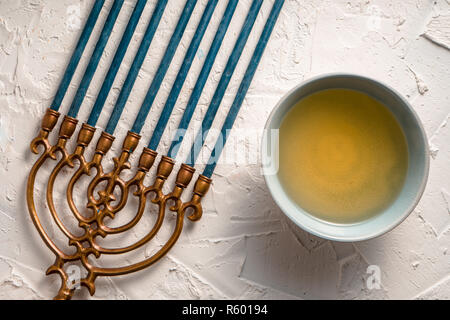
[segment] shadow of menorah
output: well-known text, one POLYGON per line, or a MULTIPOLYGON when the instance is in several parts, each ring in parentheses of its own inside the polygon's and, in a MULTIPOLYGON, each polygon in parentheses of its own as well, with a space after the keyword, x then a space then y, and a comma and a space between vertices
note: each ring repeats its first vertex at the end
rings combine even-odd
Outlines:
POLYGON ((110 172, 105 171, 102 162, 112 145, 115 137, 103 131, 97 142, 92 159, 87 159, 85 151, 91 143, 96 129, 84 123, 80 129, 74 151, 70 153, 66 145, 76 131, 77 120, 66 115, 63 119, 56 144, 52 145, 49 141, 50 134, 56 125, 59 117, 59 112, 48 109, 43 119, 39 134, 31 143, 31 152, 40 155, 31 169, 27 184, 27 202, 30 215, 34 224, 45 243, 55 255, 55 261, 47 270, 46 274, 58 274, 61 278, 61 286, 55 299, 71 299, 76 289, 64 268, 65 264, 71 262, 80 262, 88 274, 80 280, 79 285, 86 287, 92 296, 95 292, 95 282, 97 277, 126 275, 143 269, 160 260, 176 243, 182 231, 185 215, 191 221, 198 221, 202 215, 201 201, 207 192, 212 180, 200 174, 195 184, 191 200, 185 203, 181 199, 182 193, 192 180, 195 169, 188 165, 182 164, 177 174, 175 185, 171 192, 164 194, 162 190, 165 182, 172 172, 175 161, 163 155, 157 167, 156 176, 152 184, 147 187, 144 183, 144 178, 155 162, 157 152, 143 147, 135 173, 129 180, 121 178, 122 171, 133 169, 129 159, 139 143, 140 135, 129 131, 123 142, 120 155, 113 158, 114 166, 110 172), (155 236, 163 225, 166 209, 176 214, 175 226, 170 237, 164 245, 152 255, 141 261, 127 266, 106 268, 97 266, 88 257, 92 255, 98 259, 102 255, 118 255, 130 252, 150 242, 155 236), (46 201, 53 220, 68 240, 68 244, 76 249, 74 253, 68 254, 58 247, 45 231, 37 212, 34 197, 36 177, 42 166, 49 161, 54 161, 55 165, 46 181, 46 201), (157 217, 153 226, 144 237, 130 245, 118 248, 105 248, 98 243, 97 237, 105 238, 109 235, 123 233, 130 230, 138 224, 146 210, 147 202, 157 206, 157 217), (70 180, 66 188, 60 191, 65 194, 69 209, 82 231, 81 236, 76 236, 64 224, 54 202, 55 196, 55 181, 64 168, 72 168, 70 180), (112 219, 124 209, 131 194, 138 199, 137 211, 130 221, 118 227, 108 227, 105 223, 106 216, 112 219), (89 177, 85 195, 87 203, 83 211, 74 202, 74 187, 82 177, 89 177), (95 176, 91 173, 94 168, 95 176))

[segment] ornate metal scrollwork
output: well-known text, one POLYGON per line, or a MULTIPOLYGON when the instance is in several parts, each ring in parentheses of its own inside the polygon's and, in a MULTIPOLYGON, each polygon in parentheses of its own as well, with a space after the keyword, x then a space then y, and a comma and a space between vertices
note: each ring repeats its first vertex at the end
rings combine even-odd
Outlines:
POLYGON ((66 116, 61 125, 57 142, 53 147, 47 139, 58 121, 59 114, 49 108, 44 117, 39 135, 31 142, 32 153, 39 154, 39 146, 43 147, 40 155, 30 171, 27 186, 27 202, 30 215, 35 226, 44 242, 55 255, 55 261, 47 270, 46 274, 59 274, 62 282, 55 299, 71 299, 76 289, 70 282, 70 278, 65 269, 66 263, 80 262, 87 274, 78 281, 80 285, 86 287, 92 296, 95 292, 95 280, 101 276, 116 276, 128 274, 146 268, 161 259, 176 243, 182 231, 184 220, 187 210, 194 211, 187 217, 192 221, 198 221, 202 215, 201 199, 207 192, 212 180, 200 175, 194 187, 194 193, 191 200, 185 203, 181 200, 182 193, 192 180, 195 169, 183 163, 178 171, 175 184, 171 192, 164 194, 163 187, 175 164, 171 158, 164 156, 160 160, 153 183, 149 186, 144 186, 144 179, 155 162, 158 153, 147 148, 142 151, 136 171, 130 179, 124 180, 121 176, 123 171, 133 169, 129 159, 138 145, 140 136, 132 132, 128 133, 123 143, 121 153, 118 157, 113 158, 114 166, 110 172, 105 172, 103 164, 104 157, 113 144, 114 137, 104 132, 100 136, 91 160, 87 161, 84 151, 89 147, 96 129, 84 123, 80 129, 74 151, 69 153, 66 146, 76 129, 77 120, 66 116), (163 225, 166 210, 174 211, 176 218, 172 233, 166 243, 155 253, 139 262, 119 267, 100 267, 94 263, 103 255, 118 255, 133 251, 151 241, 163 225), (68 240, 68 245, 75 248, 75 252, 70 254, 59 248, 51 238, 42 224, 37 211, 34 198, 36 177, 43 164, 50 160, 56 162, 47 180, 46 198, 49 213, 60 230, 68 240), (118 248, 105 248, 97 242, 97 237, 105 238, 109 235, 123 233, 132 229, 138 224, 147 208, 148 203, 157 207, 156 220, 152 228, 140 239, 133 244, 118 248), (130 221, 118 227, 108 227, 105 222, 106 217, 113 219, 124 210, 130 196, 136 197, 138 201, 137 210, 130 221), (56 191, 59 198, 65 197, 69 210, 82 232, 78 237, 64 223, 54 202, 56 191), (79 184, 83 176, 90 177, 90 182, 83 188, 87 206, 81 210, 74 202, 75 185, 79 184), (67 186, 62 187, 55 182, 65 167, 73 170, 67 186), (90 172, 95 169, 95 176, 90 172), (58 162, 58 152, 61 156, 58 162))

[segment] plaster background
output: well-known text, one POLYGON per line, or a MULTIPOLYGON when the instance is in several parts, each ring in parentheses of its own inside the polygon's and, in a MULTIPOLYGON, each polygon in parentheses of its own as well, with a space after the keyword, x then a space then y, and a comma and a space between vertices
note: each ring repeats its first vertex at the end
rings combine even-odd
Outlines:
MULTIPOLYGON (((157 264, 145 271, 118 278, 99 279, 95 298, 122 299, 197 299, 220 298, 247 299, 311 299, 318 298, 341 299, 450 299, 450 94, 450 0, 369 1, 365 0, 286 0, 284 8, 234 127, 259 135, 270 111, 283 94, 303 80, 322 73, 344 71, 370 76, 393 86, 410 101, 422 120, 429 139, 432 156, 429 180, 424 196, 415 211, 396 229, 379 238, 365 242, 344 244, 326 241, 308 234, 289 222, 272 201, 259 170, 258 157, 219 165, 214 175, 214 183, 204 202, 205 214, 197 224, 186 227, 175 248, 157 264), (369 290, 366 285, 368 265, 378 265, 381 271, 381 289, 369 290)), ((25 201, 26 177, 36 157, 29 152, 29 143, 38 131, 41 118, 52 99, 91 5, 89 0, 0 0, 0 186, 0 299, 48 299, 54 295, 59 285, 57 276, 45 277, 44 272, 54 259, 35 231, 28 214, 25 201)), ((110 156, 117 152, 151 81, 182 8, 183 1, 173 0, 169 3, 116 133, 117 138, 110 156)), ((207 107, 251 2, 242 0, 202 96, 192 129, 198 125, 207 107)), ((146 145, 155 123, 155 116, 163 106, 206 1, 200 0, 143 130, 142 146, 146 145)), ((79 116, 80 121, 85 121, 135 2, 127 0, 124 6, 79 116)), ((273 2, 266 0, 215 122, 216 127, 223 120, 230 105, 273 2)), ((104 128, 152 11, 154 1, 149 1, 97 127, 104 128)), ((220 2, 178 101, 178 107, 185 106, 227 1, 220 2)), ((61 109, 63 113, 67 110, 99 33, 98 23, 61 109)), ((167 235, 163 232, 156 240, 134 256, 113 260, 118 264, 149 255, 162 244, 167 235)), ((132 241, 148 228, 149 220, 125 238, 113 241, 132 241)), ((258 150, 259 140, 241 141, 254 155, 258 150)), ((64 245, 66 242, 55 226, 48 224, 48 231, 64 245)), ((173 130, 181 112, 178 108, 168 125, 173 130)), ((84 289, 76 294, 76 298, 88 298, 84 289)), ((105 7, 100 17, 103 22, 108 12, 105 7)), ((224 151, 233 153, 231 142, 224 151)), ((169 138, 161 146, 167 148, 169 138)), ((37 192, 42 192, 42 183, 37 192)))

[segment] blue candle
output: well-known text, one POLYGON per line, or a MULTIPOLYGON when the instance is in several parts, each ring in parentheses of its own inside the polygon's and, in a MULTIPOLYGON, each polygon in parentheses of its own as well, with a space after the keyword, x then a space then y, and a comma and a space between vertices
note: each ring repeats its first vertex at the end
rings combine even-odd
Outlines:
POLYGON ((187 0, 181 16, 178 21, 177 25, 164 54, 161 62, 152 82, 137 116, 131 131, 136 133, 140 133, 158 91, 169 67, 187 25, 197 1, 198 0, 187 0))
POLYGON ((213 13, 217 4, 218 0, 209 0, 198 25, 196 31, 187 51, 182 64, 180 68, 176 79, 173 85, 169 95, 149 143, 148 148, 156 150, 163 134, 178 97, 196 54, 201 41, 209 24, 213 13))
POLYGON ((98 18, 99 14, 104 3, 104 0, 96 0, 92 8, 86 23, 70 60, 58 89, 51 105, 52 110, 58 111, 60 107, 68 87, 70 83, 76 68, 83 53, 87 43, 98 18))
POLYGON ((184 133, 188 127, 196 107, 209 75, 228 28, 235 11, 238 1, 239 0, 229 0, 228 4, 214 38, 209 50, 209 51, 190 97, 178 127, 178 133, 184 132, 175 140, 174 138, 167 154, 174 159, 179 149, 179 145, 184 137, 184 133))
POLYGON ((232 127, 239 111, 241 107, 246 94, 256 71, 263 54, 266 46, 274 27, 284 3, 284 0, 276 0, 273 6, 260 38, 254 52, 243 79, 241 83, 236 96, 221 129, 221 133, 222 141, 217 141, 207 165, 203 171, 203 175, 210 178, 211 177, 226 141, 228 132, 232 127))
POLYGON ((194 164, 200 152, 203 141, 203 133, 210 129, 229 83, 246 43, 262 4, 262 0, 253 0, 251 7, 245 21, 226 66, 204 118, 202 122, 201 130, 197 134, 186 163, 194 164))
POLYGON ((115 23, 123 4, 124 0, 115 0, 109 13, 98 39, 92 55, 76 93, 70 108, 69 107, 68 116, 76 118, 89 86, 92 79, 94 75, 106 45, 110 36, 115 23))
POLYGON ((161 19, 168 1, 169 0, 159 0, 154 10, 151 18, 134 59, 121 90, 112 112, 109 118, 105 131, 110 134, 113 134, 124 108, 144 60, 161 19))
POLYGON ((138 0, 124 32, 109 69, 95 102, 88 119, 87 124, 95 126, 102 110, 106 100, 114 81, 121 64, 125 55, 130 42, 134 33, 147 1, 148 0, 138 0))

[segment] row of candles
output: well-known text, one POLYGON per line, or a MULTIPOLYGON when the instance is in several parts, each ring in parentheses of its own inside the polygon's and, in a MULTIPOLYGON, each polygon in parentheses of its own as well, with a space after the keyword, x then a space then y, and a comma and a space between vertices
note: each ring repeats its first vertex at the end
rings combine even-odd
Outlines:
MULTIPOLYGON (((191 146, 191 150, 185 162, 194 166, 201 149, 195 146, 202 146, 206 138, 204 134, 210 129, 246 44, 264 0, 253 0, 245 20, 202 122, 201 127, 191 146)), ((265 25, 232 105, 220 130, 224 140, 216 143, 203 174, 207 179, 211 177, 226 141, 227 131, 231 129, 245 97, 285 0, 275 0, 265 25)), ((208 0, 170 92, 147 147, 152 150, 157 150, 167 124, 216 7, 219 0, 208 0)), ((135 120, 130 132, 139 135, 143 127, 190 19, 198 0, 187 0, 174 31, 135 120)), ((166 7, 168 0, 158 0, 131 66, 107 124, 104 133, 112 136, 119 121, 139 72, 147 54, 166 7)), ((229 0, 203 65, 178 126, 180 132, 186 132, 197 105, 238 4, 238 0, 229 0)), ((86 123, 90 127, 95 127, 111 88, 148 0, 137 0, 137 1, 86 123)), ((114 0, 79 86, 66 116, 76 118, 119 14, 125 0, 114 0)), ((92 8, 51 106, 52 110, 56 111, 60 109, 63 99, 104 4, 104 0, 96 0, 92 8)), ((183 140, 183 136, 173 140, 167 154, 175 158, 179 143, 183 140)))

